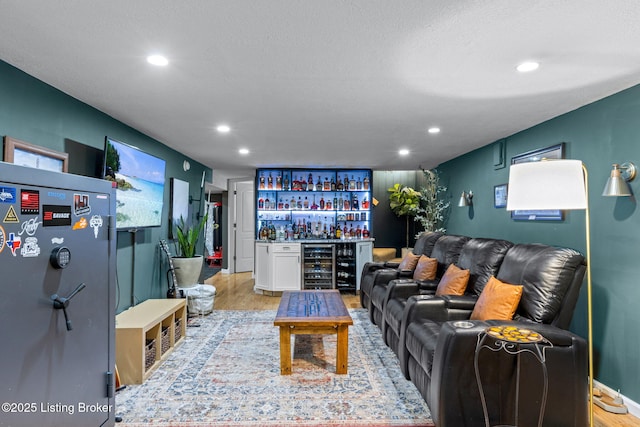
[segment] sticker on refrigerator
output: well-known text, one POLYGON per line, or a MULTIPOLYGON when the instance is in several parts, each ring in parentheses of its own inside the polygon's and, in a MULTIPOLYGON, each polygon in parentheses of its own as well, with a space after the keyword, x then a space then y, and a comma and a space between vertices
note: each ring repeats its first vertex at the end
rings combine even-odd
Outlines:
POLYGON ((5 223, 19 223, 19 219, 17 215, 13 206, 10 206, 9 209, 6 214, 3 221, 5 223))
POLYGON ((24 257, 37 257, 40 253, 40 249, 37 243, 38 239, 34 237, 26 237, 21 249, 21 255, 24 257))
POLYGON ((12 203, 12 204, 16 202, 16 188, 10 187, 0 187, 0 203, 12 203))
POLYGON ((4 250, 5 246, 6 236, 4 228, 1 225, 0 228, 0 253, 4 250))
POLYGON ((64 242, 64 238, 62 237, 54 237, 50 239, 52 240, 51 241, 52 245, 61 244, 65 243, 64 242))
POLYGON ((64 205, 43 205, 43 221, 42 223, 44 227, 55 226, 67 226, 71 225, 71 207, 64 205))
POLYGON ((74 214, 77 216, 88 214, 91 212, 91 207, 89 201, 89 194, 80 194, 74 193, 74 214))
POLYGON ((21 190, 21 214, 39 214, 39 191, 35 190, 21 190))
POLYGON ((99 229, 102 227, 103 223, 102 217, 99 215, 93 215, 90 219, 89 224, 92 228, 94 232, 94 236, 97 240, 99 229))
POLYGON ((16 256, 16 250, 20 248, 21 246, 21 239, 19 236, 15 236, 15 232, 14 234, 13 232, 9 234, 9 238, 5 243, 7 247, 11 250, 13 256, 16 256))

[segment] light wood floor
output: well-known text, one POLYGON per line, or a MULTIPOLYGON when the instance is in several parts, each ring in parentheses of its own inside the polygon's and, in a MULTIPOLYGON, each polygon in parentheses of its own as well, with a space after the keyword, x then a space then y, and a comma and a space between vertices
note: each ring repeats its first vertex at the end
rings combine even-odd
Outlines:
MULTIPOLYGON (((254 283, 250 272, 246 273, 230 274, 218 273, 204 282, 216 286, 217 293, 215 298, 214 309, 219 310, 277 310, 281 297, 256 294, 253 289, 254 283)), ((598 427, 640 427, 640 420, 628 414, 624 415, 608 413, 595 405, 594 410, 594 424, 598 427)), ((359 297, 353 294, 345 293, 343 299, 347 308, 361 308, 359 297)))

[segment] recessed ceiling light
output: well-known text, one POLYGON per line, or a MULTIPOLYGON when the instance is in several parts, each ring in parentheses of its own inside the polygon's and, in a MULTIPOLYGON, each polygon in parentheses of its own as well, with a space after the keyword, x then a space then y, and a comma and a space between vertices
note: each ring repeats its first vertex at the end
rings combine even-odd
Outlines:
POLYGON ((167 58, 161 55, 151 55, 147 57, 147 62, 148 62, 153 65, 160 66, 164 66, 168 65, 169 62, 167 58))
POLYGON ((405 156, 409 154, 409 150, 407 149, 400 149, 398 153, 399 153, 399 155, 405 156))
POLYGON ((246 148, 242 148, 238 150, 240 154, 245 155, 249 154, 249 150, 246 148))
POLYGON ((436 134, 440 133, 440 128, 438 127, 432 127, 428 129, 428 133, 432 134, 436 134))
POLYGON ((516 67, 517 71, 522 72, 530 72, 535 70, 539 68, 540 63, 533 61, 528 61, 520 64, 516 67))
POLYGON ((216 130, 220 133, 229 133, 231 129, 228 125, 223 124, 216 126, 216 130))

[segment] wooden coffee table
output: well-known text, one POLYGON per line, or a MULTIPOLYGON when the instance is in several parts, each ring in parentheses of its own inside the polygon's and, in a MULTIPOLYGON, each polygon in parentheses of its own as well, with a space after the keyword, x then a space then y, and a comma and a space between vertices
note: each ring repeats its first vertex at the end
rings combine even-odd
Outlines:
POLYGON ((306 290, 302 291, 284 291, 273 325, 280 327, 280 345, 281 375, 291 375, 291 334, 337 334, 336 374, 346 374, 348 366, 348 326, 354 324, 338 290, 306 290))

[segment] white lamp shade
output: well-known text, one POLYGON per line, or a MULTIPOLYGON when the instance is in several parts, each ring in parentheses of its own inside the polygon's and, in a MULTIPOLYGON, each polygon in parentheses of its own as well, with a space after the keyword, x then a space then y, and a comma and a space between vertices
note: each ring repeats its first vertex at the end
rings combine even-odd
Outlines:
POLYGON ((587 198, 584 173, 581 160, 542 160, 544 161, 517 164, 511 165, 510 170, 508 188, 507 210, 570 210, 587 208, 587 198))

